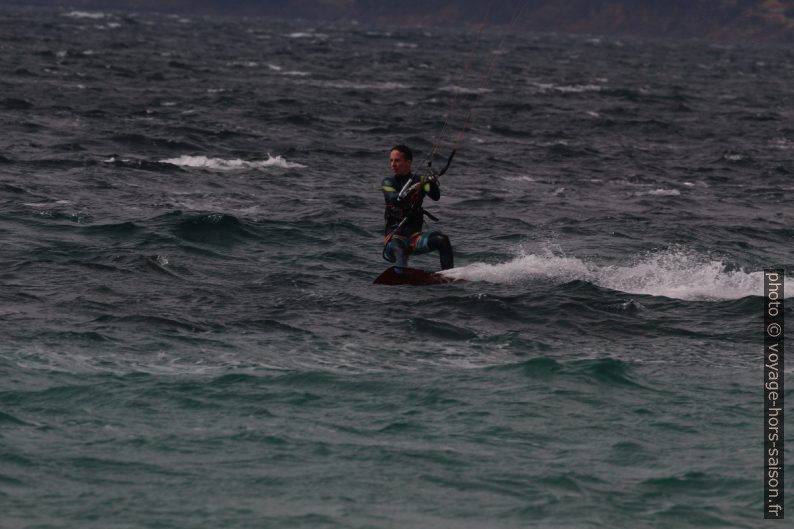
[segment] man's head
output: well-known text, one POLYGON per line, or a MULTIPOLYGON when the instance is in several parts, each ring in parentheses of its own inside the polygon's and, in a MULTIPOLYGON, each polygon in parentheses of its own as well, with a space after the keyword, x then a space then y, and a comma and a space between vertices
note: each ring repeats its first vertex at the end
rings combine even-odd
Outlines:
POLYGON ((413 156, 411 149, 404 145, 400 144, 393 147, 390 152, 389 161, 391 169, 395 176, 400 176, 410 174, 413 156))

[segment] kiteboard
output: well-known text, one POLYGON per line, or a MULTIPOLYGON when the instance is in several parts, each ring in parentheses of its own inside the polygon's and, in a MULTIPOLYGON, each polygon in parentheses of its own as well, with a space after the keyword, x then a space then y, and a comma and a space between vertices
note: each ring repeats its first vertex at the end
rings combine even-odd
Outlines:
POLYGON ((430 272, 419 269, 403 267, 400 273, 395 272, 395 267, 391 267, 387 269, 375 279, 374 284, 389 285, 410 285, 421 286, 461 282, 465 280, 450 277, 434 272, 430 272))

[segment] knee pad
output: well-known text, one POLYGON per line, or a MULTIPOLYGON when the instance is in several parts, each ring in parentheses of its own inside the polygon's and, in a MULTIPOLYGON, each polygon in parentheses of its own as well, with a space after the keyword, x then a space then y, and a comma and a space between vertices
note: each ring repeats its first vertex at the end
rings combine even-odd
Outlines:
POLYGON ((432 232, 428 238, 428 247, 433 250, 437 250, 439 251, 444 250, 448 248, 451 249, 451 245, 449 237, 440 232, 432 232))

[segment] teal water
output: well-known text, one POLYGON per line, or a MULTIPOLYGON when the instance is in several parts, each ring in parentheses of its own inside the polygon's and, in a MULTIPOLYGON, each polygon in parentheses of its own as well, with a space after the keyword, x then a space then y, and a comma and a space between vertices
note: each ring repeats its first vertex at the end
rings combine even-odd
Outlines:
POLYGON ((4 435, 3 480, 7 526, 55 527, 553 527, 758 527, 759 481, 755 376, 717 362, 687 376, 672 359, 643 363, 608 358, 564 360, 541 356, 510 365, 478 369, 421 369, 349 374, 256 372, 219 375, 96 374, 52 374, 47 377, 14 381, 21 388, 2 392, 0 403, 16 412, 2 417, 4 435))

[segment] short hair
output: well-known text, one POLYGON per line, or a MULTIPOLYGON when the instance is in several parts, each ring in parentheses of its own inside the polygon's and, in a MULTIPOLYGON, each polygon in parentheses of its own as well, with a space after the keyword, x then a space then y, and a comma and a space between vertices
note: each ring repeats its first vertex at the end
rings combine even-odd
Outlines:
POLYGON ((402 153, 407 161, 412 161, 413 157, 412 149, 403 144, 398 144, 393 147, 389 152, 396 150, 402 153))

